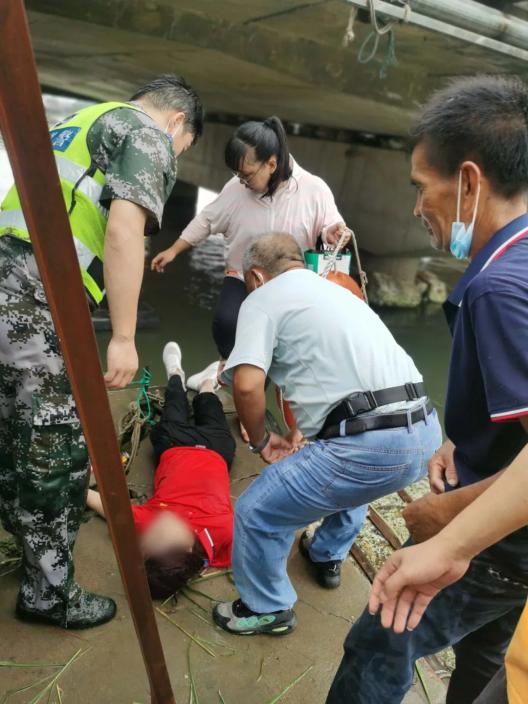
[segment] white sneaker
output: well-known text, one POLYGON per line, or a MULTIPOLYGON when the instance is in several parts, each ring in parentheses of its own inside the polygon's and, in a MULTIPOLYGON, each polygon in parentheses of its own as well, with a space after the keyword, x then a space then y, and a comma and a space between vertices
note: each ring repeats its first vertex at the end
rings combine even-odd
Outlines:
POLYGON ((174 375, 178 375, 181 377, 184 388, 185 388, 185 374, 182 368, 182 352, 180 347, 175 341, 170 341, 165 345, 162 357, 168 379, 174 375))
POLYGON ((202 371, 191 376, 188 381, 187 385, 189 389, 199 392, 201 386, 205 381, 209 380, 213 381, 215 388, 218 384, 217 376, 218 376, 219 361, 215 361, 209 365, 202 371))

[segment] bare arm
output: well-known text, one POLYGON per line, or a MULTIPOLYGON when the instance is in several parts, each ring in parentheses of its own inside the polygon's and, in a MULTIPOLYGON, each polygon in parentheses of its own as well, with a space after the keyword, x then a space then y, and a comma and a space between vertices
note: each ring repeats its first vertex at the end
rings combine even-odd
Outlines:
POLYGON ((235 404, 239 418, 247 431, 252 444, 256 445, 261 442, 265 435, 265 415, 266 407, 265 384, 266 375, 262 369, 251 365, 241 365, 235 368, 233 375, 233 393, 235 404))
POLYGON ((138 358, 134 341, 136 326, 138 301, 142 282, 144 265, 144 235, 147 213, 144 208, 125 200, 114 200, 111 204, 105 239, 104 254, 104 276, 112 326, 112 338, 109 344, 107 354, 107 372, 105 376, 106 385, 110 388, 123 388, 133 379, 138 367, 138 358))
POLYGON ((103 519, 105 516, 102 502, 101 497, 99 492, 89 489, 87 497, 87 507, 99 514, 103 519))

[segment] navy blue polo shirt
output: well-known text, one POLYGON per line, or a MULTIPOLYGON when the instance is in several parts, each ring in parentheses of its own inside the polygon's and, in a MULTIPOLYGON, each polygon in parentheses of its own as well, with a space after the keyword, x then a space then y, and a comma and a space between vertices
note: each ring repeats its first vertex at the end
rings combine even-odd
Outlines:
MULTIPOLYGON (((528 441, 528 436, 518 419, 528 415, 528 215, 523 215, 497 232, 473 259, 445 305, 445 311, 453 338, 445 414, 446 433, 456 446, 455 462, 461 486, 473 483, 496 473, 508 465, 528 441)), ((499 564, 505 573, 528 578, 528 529, 521 529, 482 554, 499 564)))

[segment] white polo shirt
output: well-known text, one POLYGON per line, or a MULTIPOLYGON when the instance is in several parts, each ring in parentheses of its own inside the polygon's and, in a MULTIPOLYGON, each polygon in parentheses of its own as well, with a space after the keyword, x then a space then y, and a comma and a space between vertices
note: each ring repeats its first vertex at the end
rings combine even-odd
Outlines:
MULTIPOLYGON (((233 368, 246 363, 261 368, 282 390, 291 407, 300 428, 306 437, 314 436, 320 431, 328 414, 339 402, 358 391, 373 391, 423 380, 411 358, 397 343, 381 319, 363 302, 349 291, 306 269, 294 269, 280 275, 250 294, 240 309, 235 346, 226 364, 223 379, 231 384, 233 368)), ((382 407, 375 412, 389 412, 418 405, 413 401, 382 407)))

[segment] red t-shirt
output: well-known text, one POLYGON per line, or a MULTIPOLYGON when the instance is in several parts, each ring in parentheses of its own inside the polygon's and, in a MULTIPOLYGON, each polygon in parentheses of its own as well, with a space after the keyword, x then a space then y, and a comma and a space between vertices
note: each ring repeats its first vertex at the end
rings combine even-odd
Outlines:
POLYGON ((233 535, 233 511, 230 498, 230 490, 228 470, 225 461, 218 453, 204 448, 194 447, 176 447, 165 451, 162 455, 155 475, 154 496, 141 506, 132 506, 135 524, 139 533, 143 532, 160 511, 171 511, 186 521, 196 534, 204 548, 210 565, 216 567, 228 567, 231 563, 231 554, 233 535))

